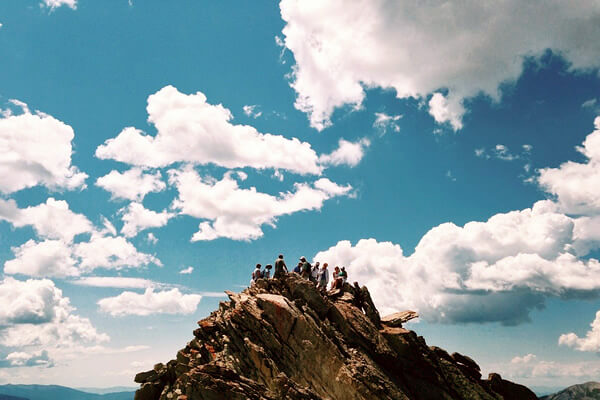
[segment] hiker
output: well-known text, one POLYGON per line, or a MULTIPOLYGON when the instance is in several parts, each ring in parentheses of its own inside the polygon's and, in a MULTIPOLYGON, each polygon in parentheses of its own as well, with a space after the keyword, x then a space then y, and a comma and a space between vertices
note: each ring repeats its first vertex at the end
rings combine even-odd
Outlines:
POLYGON ((329 272, 327 268, 328 267, 328 263, 324 263, 322 267, 320 269, 318 274, 317 281, 318 282, 317 286, 321 291, 325 291, 329 280, 329 272))
POLYGON ((269 264, 265 266, 265 269, 262 273, 262 278, 265 279, 270 279, 270 273, 273 265, 269 264))
POLYGON ((280 254, 275 262, 275 270, 273 278, 278 279, 282 278, 284 275, 288 273, 287 267, 285 263, 284 258, 282 254, 280 254))
POLYGON ((342 286, 345 282, 346 283, 348 275, 346 271, 345 267, 342 267, 340 272, 338 276, 342 278, 342 286))
POLYGON ((256 264, 255 270, 254 270, 252 274, 251 283, 253 283, 257 281, 258 279, 262 277, 261 266, 261 264, 256 264))
POLYGON ((320 262, 316 262, 311 271, 311 281, 317 283, 318 281, 318 277, 320 269, 320 262))
POLYGON ((308 262, 304 256, 303 255, 300 259, 301 263, 301 271, 300 273, 303 278, 310 280, 312 267, 308 262))
POLYGON ((298 274, 299 275, 301 274, 302 268, 302 264, 303 266, 302 262, 299 262, 297 266, 293 269, 293 272, 298 274))
POLYGON ((336 266, 334 270, 332 283, 331 284, 331 289, 329 290, 337 289, 341 289, 342 287, 343 282, 343 278, 344 277, 340 276, 341 272, 339 266, 336 266))

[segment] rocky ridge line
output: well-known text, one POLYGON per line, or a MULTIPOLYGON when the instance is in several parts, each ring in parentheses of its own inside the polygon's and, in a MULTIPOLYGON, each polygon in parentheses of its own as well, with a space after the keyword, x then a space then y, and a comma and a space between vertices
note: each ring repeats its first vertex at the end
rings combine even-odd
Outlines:
POLYGON ((258 400, 285 399, 293 400, 308 399, 396 399, 409 400, 480 399, 535 400, 535 394, 525 387, 502 379, 498 374, 492 374, 486 379, 481 379, 480 368, 474 360, 458 353, 450 354, 441 348, 427 345, 424 338, 402 327, 403 322, 416 316, 413 312, 404 312, 381 318, 366 287, 345 285, 344 290, 330 296, 321 294, 313 284, 294 274, 289 274, 282 279, 260 280, 240 293, 226 292, 231 300, 223 303, 208 317, 198 322, 199 328, 194 331, 194 337, 168 364, 157 364, 153 370, 136 374, 135 381, 142 384, 135 396, 136 400, 181 400, 254 399, 258 400))

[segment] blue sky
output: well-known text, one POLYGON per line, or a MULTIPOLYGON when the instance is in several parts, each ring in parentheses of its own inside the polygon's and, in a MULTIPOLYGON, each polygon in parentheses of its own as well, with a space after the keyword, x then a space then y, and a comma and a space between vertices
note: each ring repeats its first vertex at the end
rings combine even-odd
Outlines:
POLYGON ((282 251, 290 265, 301 256, 347 267, 351 278, 369 286, 382 313, 411 307, 423 317, 411 327, 433 344, 473 356, 484 369, 532 386, 559 386, 596 378, 600 369, 599 267, 600 221, 600 79, 598 73, 600 3, 591 1, 572 8, 551 2, 523 7, 517 1, 486 8, 475 2, 443 7, 435 2, 420 7, 382 2, 181 2, 95 2, 83 0, 4 1, 0 4, 0 260, 0 382, 51 383, 79 386, 130 385, 134 373, 171 358, 190 337, 196 321, 218 306, 223 290, 242 290, 256 262, 269 263, 282 251))

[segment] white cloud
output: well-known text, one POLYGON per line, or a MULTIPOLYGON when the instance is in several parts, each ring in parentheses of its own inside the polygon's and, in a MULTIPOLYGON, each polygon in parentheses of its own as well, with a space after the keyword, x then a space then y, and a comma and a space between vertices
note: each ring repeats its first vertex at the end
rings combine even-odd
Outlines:
POLYGON ((370 288, 375 302, 385 313, 402 309, 417 309, 425 320, 445 322, 480 322, 497 321, 507 324, 516 324, 527 320, 531 309, 543 306, 547 297, 566 297, 582 294, 592 294, 600 290, 600 264, 596 259, 580 260, 571 253, 576 239, 574 235, 574 220, 565 215, 553 211, 552 203, 543 200, 530 209, 495 215, 485 222, 471 222, 462 227, 446 223, 433 228, 423 236, 412 255, 405 256, 400 246, 389 242, 378 242, 374 239, 362 239, 354 246, 348 241, 341 241, 329 249, 318 253, 315 258, 333 265, 346 265, 351 281, 356 280, 370 288))
POLYGON ((598 102, 596 98, 592 98, 587 100, 581 105, 582 108, 586 108, 593 109, 593 110, 597 108, 597 104, 598 102))
POLYGON ((49 8, 53 10, 64 5, 69 7, 73 9, 76 9, 77 5, 77 0, 43 0, 42 4, 49 8))
POLYGON ((19 364, 36 363, 50 361, 59 353, 64 353, 76 347, 98 344, 109 340, 108 336, 97 331, 88 319, 74 314, 75 309, 71 306, 68 298, 63 296, 62 291, 56 287, 52 281, 46 279, 21 281, 6 277, 0 284, 0 345, 9 347, 20 348, 10 356, 9 362, 19 364), (42 349, 48 352, 42 355, 42 349))
POLYGON ((126 237, 134 237, 141 231, 145 229, 165 226, 172 217, 175 215, 164 210, 159 213, 145 208, 141 203, 133 202, 120 211, 123 215, 124 224, 120 232, 126 237))
POLYGON ((383 113, 375 112, 375 120, 373 124, 373 127, 379 130, 382 134, 386 133, 388 128, 396 132, 400 132, 400 127, 397 122, 402 118, 402 115, 388 115, 383 113))
POLYGON ((151 264, 151 263, 159 266, 163 264, 155 257, 148 254, 139 252, 132 243, 128 242, 125 238, 118 236, 114 237, 98 235, 92 235, 90 241, 78 243, 73 246, 73 254, 80 259, 79 268, 83 271, 91 271, 97 268, 114 269, 135 268, 151 264))
POLYGON ((231 173, 226 173, 222 180, 217 181, 213 178, 202 178, 191 167, 181 170, 169 170, 169 182, 178 188, 178 198, 173 201, 172 208, 180 213, 209 221, 200 222, 200 230, 193 235, 192 241, 211 240, 221 237, 237 240, 251 240, 261 237, 263 233, 261 226, 265 224, 274 226, 278 217, 306 210, 317 210, 322 208, 324 201, 338 195, 344 195, 350 192, 351 186, 340 186, 322 177, 312 186, 306 183, 296 183, 294 192, 280 193, 278 197, 256 191, 254 187, 247 189, 241 189, 231 173))
POLYGON ((18 247, 11 248, 16 258, 5 262, 3 271, 7 274, 22 274, 37 277, 61 277, 78 276, 85 272, 90 272, 97 268, 113 269, 136 268, 150 264, 162 265, 159 259, 149 254, 139 252, 132 243, 128 242, 124 237, 116 236, 111 236, 111 224, 107 221, 109 227, 100 232, 94 231, 89 240, 76 243, 70 243, 63 240, 46 240, 39 242, 30 240, 18 247))
POLYGON ((198 164, 213 164, 227 168, 235 168, 250 167, 259 169, 272 168, 283 169, 302 174, 320 174, 323 168, 318 165, 318 156, 309 143, 301 142, 297 138, 289 139, 279 135, 265 134, 258 132, 254 127, 246 125, 237 125, 230 123, 233 117, 230 111, 221 105, 212 105, 208 103, 205 95, 200 92, 189 95, 181 93, 174 87, 168 85, 148 98, 148 119, 156 128, 158 132, 156 136, 146 135, 132 127, 126 128, 115 138, 108 140, 96 149, 96 156, 102 159, 112 159, 138 166, 163 167, 178 162, 188 162, 198 164))
POLYGON ((463 100, 482 92, 498 100, 498 85, 504 81, 516 79, 522 72, 522 56, 538 55, 551 47, 572 62, 572 68, 597 67, 600 59, 600 44, 586 39, 600 36, 600 27, 597 23, 600 8, 596 2, 573 4, 556 0, 525 5, 519 0, 504 1, 491 7, 479 1, 455 2, 439 1, 423 2, 391 2, 383 0, 333 1, 284 0, 280 2, 281 15, 286 24, 282 31, 284 44, 292 53, 297 64, 293 68, 291 85, 297 93, 296 108, 308 113, 311 125, 320 130, 331 124, 330 117, 335 108, 348 104, 356 106, 361 104, 365 96, 364 87, 393 88, 399 98, 413 97, 422 99, 433 93, 431 112, 439 122, 449 121, 456 130, 462 125, 463 100), (442 96, 439 89, 448 89, 448 96, 442 96))
POLYGON ((183 294, 176 288, 169 290, 155 292, 152 288, 147 288, 143 294, 131 292, 124 292, 117 296, 113 297, 104 298, 98 301, 100 310, 114 316, 136 315, 145 316, 153 314, 191 314, 195 311, 202 297, 201 295, 193 294, 183 294))
POLYGON ((35 277, 59 277, 78 276, 80 272, 76 265, 76 261, 73 257, 71 249, 66 243, 60 240, 46 240, 42 242, 37 242, 30 240, 24 244, 16 248, 12 248, 15 258, 4 263, 4 270, 5 274, 22 274, 35 277))
POLYGON ((61 239, 67 241, 71 241, 78 234, 89 232, 92 230, 92 224, 84 215, 75 213, 70 210, 67 202, 63 200, 56 200, 53 198, 48 198, 46 202, 33 207, 28 207, 23 209, 19 209, 15 201, 11 199, 7 200, 0 199, 0 220, 4 220, 9 222, 16 227, 21 227, 31 225, 39 236, 52 239, 61 239))
MULTIPOLYGON (((6 361, 8 362, 8 366, 13 367, 29 367, 33 366, 44 367, 52 367, 54 364, 53 360, 51 360, 46 350, 40 350, 40 351, 31 353, 21 352, 15 352, 9 353, 6 357, 6 361)), ((3 365, 0 361, 0 367, 3 365)))
POLYGON ((142 289, 154 287, 159 287, 164 285, 149 280, 140 278, 118 277, 85 277, 69 282, 73 284, 83 286, 98 287, 121 288, 142 289))
POLYGON ((72 147, 71 143, 74 137, 74 133, 71 127, 47 114, 37 111, 32 114, 24 103, 13 100, 14 104, 22 108, 22 114, 14 116, 10 110, 0 114, 0 152, 3 156, 0 162, 0 192, 10 193, 39 185, 44 185, 51 189, 72 189, 85 187, 86 174, 78 171, 77 167, 71 166, 72 147))
POLYGON ((142 201, 146 194, 153 192, 158 192, 162 191, 166 188, 166 184, 162 180, 161 173, 158 171, 153 174, 144 172, 143 168, 132 168, 123 173, 113 170, 108 174, 96 180, 96 185, 110 192, 112 199, 125 199, 135 201, 142 201))
POLYGON ((515 356, 511 361, 511 363, 516 364, 521 364, 528 363, 536 359, 537 358, 535 354, 530 353, 524 356, 515 356))
POLYGON ((262 111, 258 111, 259 106, 255 105, 245 105, 244 104, 243 109, 244 114, 255 119, 261 116, 262 115, 262 111))
POLYGON ((359 164, 363 157, 366 147, 370 146, 370 142, 368 139, 364 138, 356 142, 347 141, 340 137, 338 144, 338 148, 329 154, 324 154, 319 157, 319 162, 324 165, 331 165, 335 166, 344 164, 353 167, 359 164))
POLYGON ((188 266, 188 267, 179 271, 180 274, 192 274, 194 269, 192 266, 188 266))
POLYGON ((462 99, 455 96, 445 96, 441 93, 435 92, 428 103, 430 116, 433 116, 435 121, 440 124, 449 123, 455 131, 462 129, 463 125, 462 122, 462 118, 465 112, 465 109, 462 103, 462 99))
POLYGON ((587 332, 585 337, 581 338, 574 333, 561 334, 558 341, 559 344, 574 348, 580 351, 585 351, 596 352, 600 351, 600 310, 596 314, 594 321, 590 325, 591 329, 587 332))
POLYGON ((576 148, 589 160, 585 163, 580 163, 569 161, 562 164, 557 168, 547 168, 539 170, 538 182, 543 189, 556 196, 557 201, 562 211, 571 214, 581 214, 588 215, 600 213, 600 169, 600 117, 596 117, 594 122, 595 130, 586 137, 582 147, 576 148))
POLYGON ((149 243, 156 244, 158 242, 158 238, 151 232, 149 232, 146 237, 146 239, 149 243))

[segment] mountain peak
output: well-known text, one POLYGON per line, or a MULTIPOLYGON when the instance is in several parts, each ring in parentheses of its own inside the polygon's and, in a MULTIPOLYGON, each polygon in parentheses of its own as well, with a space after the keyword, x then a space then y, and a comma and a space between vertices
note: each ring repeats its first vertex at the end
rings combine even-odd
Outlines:
POLYGON ((345 284, 342 290, 331 293, 322 293, 310 282, 294 274, 289 274, 281 279, 260 280, 240 293, 226 292, 231 300, 223 303, 208 317, 198 322, 199 328, 194 331, 194 337, 168 364, 157 364, 153 370, 137 374, 134 380, 142 385, 135 395, 135 400, 260 399, 486 399, 535 400, 535 394, 525 387, 502 379, 499 374, 490 374, 489 379, 482 379, 479 367, 474 360, 458 353, 450 354, 441 348, 427 345, 424 338, 402 327, 403 322, 416 317, 416 313, 408 311, 381 318, 366 287, 345 284))

